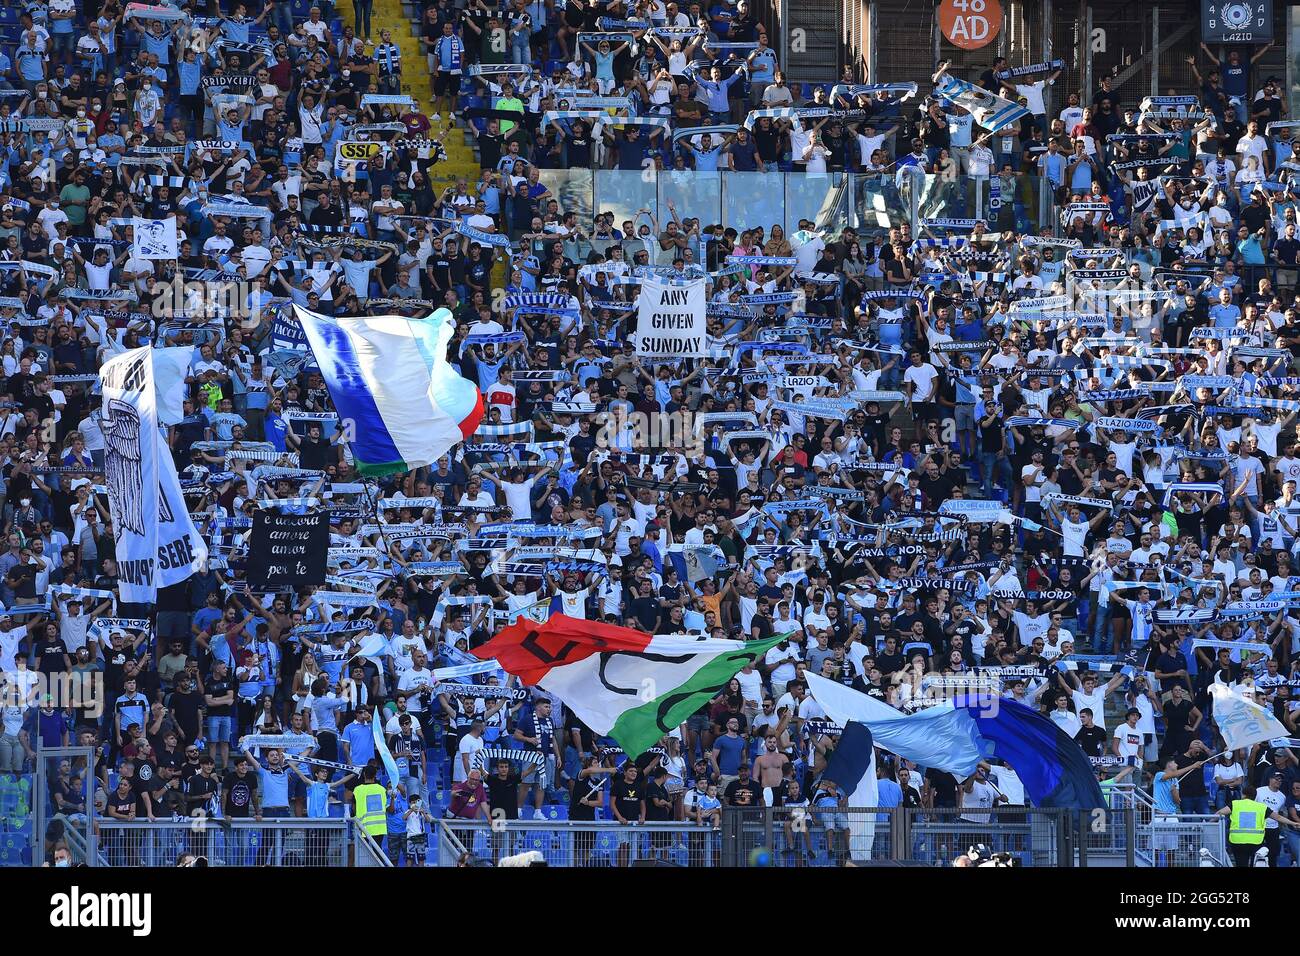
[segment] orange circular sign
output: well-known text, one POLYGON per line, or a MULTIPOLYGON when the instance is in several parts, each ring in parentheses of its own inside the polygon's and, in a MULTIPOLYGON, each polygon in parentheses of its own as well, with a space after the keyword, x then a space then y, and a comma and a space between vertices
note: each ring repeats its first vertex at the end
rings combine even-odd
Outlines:
POLYGON ((939 10, 940 29, 948 42, 962 49, 973 50, 984 47, 996 38, 1001 29, 1003 13, 999 0, 943 0, 939 10))

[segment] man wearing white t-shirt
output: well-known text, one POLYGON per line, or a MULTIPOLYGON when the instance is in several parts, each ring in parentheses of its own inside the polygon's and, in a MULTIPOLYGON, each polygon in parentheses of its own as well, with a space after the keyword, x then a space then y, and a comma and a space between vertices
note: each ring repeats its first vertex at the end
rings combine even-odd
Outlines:
POLYGON ((1100 511, 1090 522, 1086 517, 1081 507, 1075 503, 1070 503, 1067 507, 1065 517, 1061 513, 1060 506, 1054 501, 1048 501, 1048 507, 1059 522, 1063 539, 1063 553, 1067 556, 1083 557, 1087 554, 1086 543, 1088 534, 1106 518, 1108 512, 1100 511))
POLYGON ((886 139, 895 132, 896 127, 891 127, 882 133, 878 133, 873 125, 867 123, 862 128, 863 132, 859 133, 856 137, 860 153, 860 165, 868 168, 871 164, 871 156, 877 150, 882 148, 886 139))
POLYGON ((975 772, 958 790, 958 799, 961 810, 959 820, 979 824, 989 824, 991 815, 988 811, 997 803, 1008 802, 1008 798, 988 783, 986 770, 981 766, 975 772))
POLYGON ((791 246, 796 258, 795 275, 801 275, 812 273, 817 262, 826 246, 824 239, 814 231, 815 224, 808 220, 800 220, 800 229, 791 236, 791 246))
POLYGON ((936 390, 936 385, 939 374, 935 366, 923 361, 920 352, 912 351, 911 356, 911 364, 904 373, 903 384, 912 406, 918 407, 918 415, 933 400, 936 390))
POLYGON ((799 649, 786 638, 766 652, 764 663, 769 672, 773 694, 779 697, 785 693, 787 683, 796 676, 795 663, 802 659, 799 649))
POLYGON ((1242 158, 1241 166, 1245 168, 1247 159, 1251 156, 1256 156, 1260 169, 1266 173, 1269 171, 1268 154, 1268 144, 1266 138, 1259 133, 1258 122, 1252 121, 1247 126, 1247 135, 1240 137, 1237 144, 1236 151, 1242 158))
POLYGON ((1036 116, 1046 116, 1045 95, 1046 86, 1053 85, 1060 72, 1057 68, 1048 77, 1042 80, 1022 83, 1013 83, 1006 79, 1001 80, 1003 89, 1007 91, 1013 100, 1019 97, 1024 97, 1026 101, 1026 107, 1036 116))
MULTIPOLYGON (((1127 711, 1125 722, 1118 726, 1112 734, 1112 753, 1122 759, 1126 766, 1140 766, 1144 733, 1137 727, 1141 712, 1136 708, 1131 708, 1127 711)), ((1094 717, 1098 715, 1098 711, 1093 709, 1094 717)))
POLYGON ((763 699, 763 692, 762 675, 755 667, 752 659, 735 675, 738 682, 740 683, 742 698, 747 711, 752 710, 752 714, 756 715, 763 699))
POLYGON ((1092 711, 1096 725, 1105 730, 1105 699, 1125 681, 1124 674, 1117 674, 1102 688, 1098 690, 1096 674, 1089 672, 1084 674, 1081 680, 1075 671, 1064 671, 1066 678, 1076 688, 1071 692, 1076 714, 1086 708, 1092 711))
POLYGON ((1274 465, 1275 472, 1279 477, 1279 483, 1284 486, 1287 481, 1300 483, 1300 457, 1296 453, 1298 446, 1294 443, 1288 443, 1282 456, 1278 458, 1274 465))
POLYGON ((427 666, 427 656, 423 650, 415 650, 412 654, 412 666, 402 673, 398 681, 397 689, 407 693, 407 711, 417 717, 425 711, 424 698, 420 695, 425 691, 431 691, 436 681, 432 672, 427 666))
POLYGON ((474 717, 471 723, 468 732, 461 736, 457 748, 457 754, 453 764, 453 783, 463 782, 467 779, 469 771, 474 768, 474 757, 477 752, 485 748, 486 744, 483 739, 485 724, 482 717, 474 717))

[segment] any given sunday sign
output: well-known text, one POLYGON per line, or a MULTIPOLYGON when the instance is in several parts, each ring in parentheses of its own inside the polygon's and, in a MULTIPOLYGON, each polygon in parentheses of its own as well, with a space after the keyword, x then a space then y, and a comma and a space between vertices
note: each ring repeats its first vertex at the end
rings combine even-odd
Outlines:
POLYGON ((633 338, 636 355, 664 358, 707 358, 705 279, 683 282, 667 282, 654 277, 647 277, 642 285, 637 310, 637 324, 633 338))
POLYGON ((944 37, 952 44, 962 49, 971 50, 982 48, 995 39, 1001 29, 1003 13, 999 0, 943 0, 939 10, 939 24, 944 37))

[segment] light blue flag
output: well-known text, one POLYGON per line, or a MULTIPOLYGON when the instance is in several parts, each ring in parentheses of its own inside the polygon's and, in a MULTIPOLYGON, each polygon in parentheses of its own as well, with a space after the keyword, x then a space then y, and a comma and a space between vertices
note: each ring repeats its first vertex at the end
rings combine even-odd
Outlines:
POLYGON ((714 577, 725 560, 725 556, 719 547, 712 545, 695 546, 679 544, 674 544, 668 548, 668 555, 677 571, 679 580, 694 583, 702 579, 714 577))
POLYGON ((925 709, 911 715, 904 715, 890 706, 843 685, 808 672, 805 676, 811 693, 830 718, 843 727, 853 720, 868 726, 875 745, 926 767, 933 767, 957 775, 960 780, 972 775, 982 757, 980 734, 965 711, 943 706, 925 709))
POLYGON ((376 707, 372 712, 371 728, 376 752, 380 757, 389 778, 390 786, 395 788, 403 783, 403 778, 399 771, 397 764, 386 742, 380 715, 380 708, 376 707))

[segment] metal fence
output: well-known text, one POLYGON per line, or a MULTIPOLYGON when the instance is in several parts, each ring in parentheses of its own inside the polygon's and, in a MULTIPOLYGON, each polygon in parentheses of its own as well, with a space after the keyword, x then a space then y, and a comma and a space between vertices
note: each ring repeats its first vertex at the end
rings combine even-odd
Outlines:
POLYGON ((337 867, 349 866, 349 831, 353 821, 341 818, 317 819, 308 818, 248 820, 197 819, 144 821, 119 821, 100 818, 97 823, 97 865, 115 867, 146 866, 174 866, 181 855, 188 854, 205 857, 211 866, 337 867))
POLYGON ((519 820, 490 822, 486 821, 438 820, 438 854, 429 860, 430 865, 455 866, 466 851, 476 860, 496 864, 504 857, 537 850, 551 867, 582 867, 668 865, 686 867, 715 867, 723 865, 723 832, 719 829, 671 822, 622 825, 613 821, 519 820))
POLYGON ((1116 786, 1111 793, 1111 806, 1105 809, 1083 812, 1079 819, 1080 864, 1090 866, 1173 867, 1230 866, 1231 862, 1226 846, 1226 819, 1215 815, 1187 814, 1170 815, 1157 812, 1150 794, 1143 789, 1131 786, 1116 786))
POLYGON ((1232 866, 1226 847, 1226 818, 1213 815, 1199 815, 1181 814, 1175 817, 1167 817, 1156 814, 1149 828, 1139 830, 1136 851, 1139 860, 1145 859, 1148 866, 1165 867, 1232 866))
POLYGON ((558 820, 473 821, 439 820, 429 865, 454 866, 464 861, 466 852, 476 861, 498 864, 503 857, 537 850, 551 867, 577 867, 666 865, 689 867, 824 867, 881 863, 946 866, 973 844, 985 844, 995 853, 1008 853, 1024 866, 1070 866, 1067 810, 1001 809, 963 819, 959 810, 868 809, 728 808, 718 828, 676 823, 623 825, 610 821, 589 822, 558 820))
POLYGON ((729 810, 724 817, 725 847, 724 865, 825 866, 882 864, 946 866, 976 843, 985 845, 994 853, 1006 853, 1025 866, 1071 866, 1068 811, 1052 809, 1004 808, 976 812, 948 809, 892 808, 825 809, 763 808, 729 810))
POLYGON ((390 868, 394 865, 381 846, 360 827, 354 827, 353 832, 354 843, 355 865, 359 867, 382 868, 390 868))

